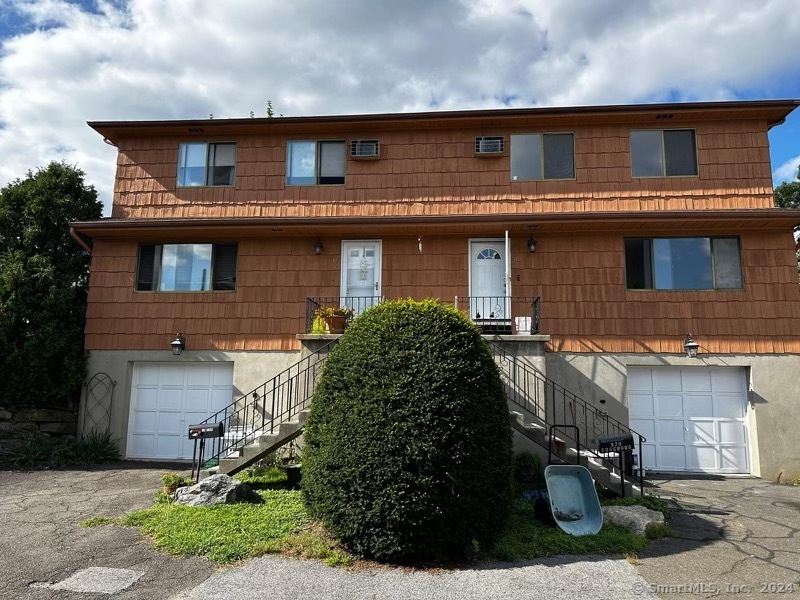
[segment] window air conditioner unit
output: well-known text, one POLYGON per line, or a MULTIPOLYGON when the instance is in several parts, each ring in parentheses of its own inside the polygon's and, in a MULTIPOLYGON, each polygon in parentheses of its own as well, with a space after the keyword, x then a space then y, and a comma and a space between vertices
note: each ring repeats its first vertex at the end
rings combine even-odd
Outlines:
POLYGON ((380 150, 379 140, 375 139, 370 139, 368 140, 351 140, 350 145, 350 156, 353 158, 379 158, 380 150))
POLYGON ((495 155, 504 153, 504 138, 501 136, 480 136, 475 138, 475 154, 480 155, 495 155))

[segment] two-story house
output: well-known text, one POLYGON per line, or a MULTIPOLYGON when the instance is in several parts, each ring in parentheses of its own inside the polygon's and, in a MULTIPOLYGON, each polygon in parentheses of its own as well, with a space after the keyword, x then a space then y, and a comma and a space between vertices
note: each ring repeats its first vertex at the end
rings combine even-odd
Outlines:
POLYGON ((624 421, 647 438, 641 461, 650 470, 756 474, 775 479, 799 476, 800 300, 792 231, 800 212, 774 208, 767 132, 799 104, 794 100, 780 100, 303 117, 89 123, 119 153, 111 218, 72 225, 93 247, 86 332, 90 376, 106 372, 115 383, 109 424, 129 459, 192 458, 185 430, 298 360, 302 350, 332 336, 319 329, 318 307, 350 306, 357 312, 382 298, 437 298, 463 308, 496 342, 510 347, 599 412, 624 421), (175 356, 170 344, 181 334, 183 353, 175 356))

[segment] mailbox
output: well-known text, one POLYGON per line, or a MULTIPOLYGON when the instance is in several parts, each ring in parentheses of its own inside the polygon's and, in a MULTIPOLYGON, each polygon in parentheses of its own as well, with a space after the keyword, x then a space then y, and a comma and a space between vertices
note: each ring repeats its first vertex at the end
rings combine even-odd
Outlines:
POLYGON ((616 435, 601 436, 597 438, 597 452, 609 452, 630 451, 634 449, 634 444, 633 435, 629 433, 614 434, 616 435))
POLYGON ((190 425, 188 429, 188 435, 189 439, 221 438, 224 434, 224 425, 221 421, 216 423, 210 423, 194 425, 190 425))

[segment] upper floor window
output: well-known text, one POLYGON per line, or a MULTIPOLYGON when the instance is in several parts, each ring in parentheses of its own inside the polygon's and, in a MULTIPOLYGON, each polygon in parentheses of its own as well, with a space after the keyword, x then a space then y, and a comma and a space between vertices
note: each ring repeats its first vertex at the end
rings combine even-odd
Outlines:
POLYGON ((631 130, 630 137, 631 168, 633 177, 688 176, 698 175, 695 131, 690 129, 681 130, 677 129, 670 130, 631 130))
POLYGON ((236 289, 237 244, 142 244, 139 248, 138 266, 135 289, 139 291, 193 291, 232 290, 236 289))
POLYGON ((572 133, 546 133, 542 134, 511 134, 511 181, 528 180, 569 179, 575 178, 574 163, 574 142, 572 133))
POLYGON ((286 159, 286 185, 310 185, 343 184, 345 173, 345 141, 288 141, 286 159))
POLYGON ((179 147, 178 172, 178 186, 230 186, 234 185, 236 158, 236 143, 205 143, 191 142, 189 143, 181 143, 179 147))
POLYGON ((739 289, 743 287, 738 237, 677 237, 672 238, 625 238, 624 243, 626 274, 626 285, 628 289, 659 289, 680 290, 739 289))

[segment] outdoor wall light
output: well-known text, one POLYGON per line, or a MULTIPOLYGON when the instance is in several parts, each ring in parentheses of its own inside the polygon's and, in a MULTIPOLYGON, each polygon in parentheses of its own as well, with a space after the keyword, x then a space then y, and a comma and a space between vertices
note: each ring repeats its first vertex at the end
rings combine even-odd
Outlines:
POLYGON ((322 253, 323 247, 322 241, 318 239, 313 245, 314 251, 316 255, 320 255, 322 253))
POLYGON ((688 333, 686 337, 683 342, 683 346, 686 353, 688 357, 692 358, 696 358, 699 345, 692 337, 691 333, 688 333))
POLYGON ((537 240, 531 236, 530 236, 528 241, 527 244, 528 248, 531 253, 535 253, 537 245, 537 240))
POLYGON ((171 342, 171 346, 173 355, 178 356, 181 354, 185 347, 185 338, 178 332, 175 339, 171 342))

